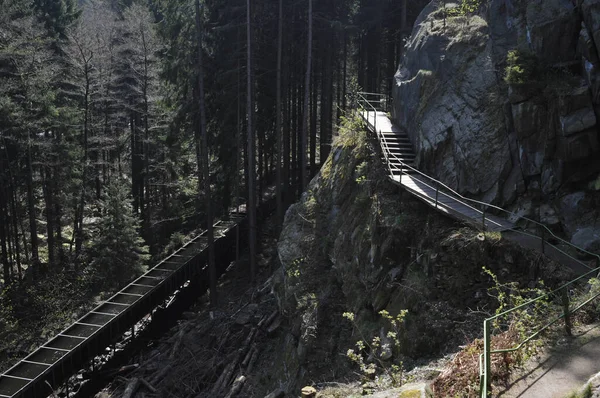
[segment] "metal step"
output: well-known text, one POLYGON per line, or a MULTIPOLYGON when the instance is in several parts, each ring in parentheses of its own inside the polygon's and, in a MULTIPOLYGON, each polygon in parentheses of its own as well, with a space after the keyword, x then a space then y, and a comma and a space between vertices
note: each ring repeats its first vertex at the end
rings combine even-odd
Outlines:
POLYGON ((388 152, 388 154, 399 155, 411 157, 416 157, 416 155, 414 152, 410 151, 405 151, 397 149, 390 149, 388 152))

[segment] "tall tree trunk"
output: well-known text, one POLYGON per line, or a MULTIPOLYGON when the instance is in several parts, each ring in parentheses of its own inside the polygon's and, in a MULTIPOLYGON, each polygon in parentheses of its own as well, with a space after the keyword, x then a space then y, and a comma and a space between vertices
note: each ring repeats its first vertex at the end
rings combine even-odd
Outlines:
POLYGON ((3 266, 3 278, 5 284, 9 284, 11 279, 11 264, 9 260, 7 245, 7 233, 6 228, 9 224, 8 221, 9 217, 6 204, 6 199, 4 187, 5 187, 4 181, 5 179, 3 175, 0 175, 1 179, 0 192, 0 236, 1 258, 3 266))
POLYGON ((347 106, 347 72, 348 50, 348 42, 347 33, 344 29, 343 36, 344 34, 344 45, 343 62, 342 95, 342 101, 343 103, 342 108, 345 113, 347 106))
POLYGON ((288 67, 287 70, 286 92, 287 92, 286 96, 284 113, 286 116, 283 128, 283 169, 282 174, 283 186, 283 190, 282 194, 284 202, 284 207, 286 207, 290 204, 291 196, 290 192, 290 132, 292 119, 291 114, 292 105, 291 102, 292 95, 291 90, 291 75, 292 69, 288 67))
POLYGON ((142 197, 146 197, 146 200, 142 215, 144 236, 148 236, 150 225, 150 197, 149 180, 150 174, 149 165, 150 161, 149 156, 149 144, 150 140, 149 133, 149 88, 149 65, 148 54, 149 50, 146 41, 146 37, 143 29, 141 29, 141 35, 144 54, 144 65, 143 88, 144 112, 144 128, 145 138, 143 147, 144 149, 144 167, 143 176, 141 184, 142 197))
POLYGON ((275 152, 276 160, 276 190, 277 212, 277 224, 278 228, 282 228, 283 220, 282 175, 282 164, 281 160, 282 154, 282 97, 282 61, 283 25, 283 0, 279 0, 278 31, 277 75, 276 112, 276 137, 277 147, 275 152))
POLYGON ((255 165, 254 142, 254 136, 252 120, 253 113, 252 88, 252 50, 251 27, 251 17, 250 0, 247 0, 247 95, 247 137, 248 189, 248 195, 247 212, 249 220, 249 238, 250 260, 250 270, 252 283, 256 282, 256 245, 257 235, 256 204, 255 181, 255 165))
MULTIPOLYGON (((208 135, 206 125, 206 120, 204 90, 204 76, 203 53, 203 31, 202 20, 200 12, 200 5, 199 0, 195 0, 198 56, 198 80, 200 121, 199 125, 200 129, 199 134, 201 138, 202 156, 202 165, 199 165, 199 169, 202 169, 202 176, 204 181, 207 221, 208 257, 210 296, 210 301, 212 306, 217 306, 217 280, 215 259, 214 246, 213 216, 211 198, 210 174, 209 170, 208 135)), ((201 177, 199 172, 199 178, 201 177)))
POLYGON ((30 232, 31 256, 32 265, 35 267, 39 264, 39 252, 38 248, 37 225, 35 214, 35 200, 33 190, 33 170, 31 150, 31 136, 29 140, 27 152, 27 195, 28 209, 30 232))
POLYGON ((310 135, 310 175, 312 176, 316 171, 316 160, 317 138, 317 129, 318 109, 317 105, 318 99, 318 87, 317 68, 315 67, 312 74, 312 79, 310 101, 310 129, 309 127, 310 135))
POLYGON ((45 171, 42 184, 43 188, 45 202, 46 212, 47 245, 48 251, 48 261, 50 266, 55 266, 55 247, 56 249, 54 230, 55 232, 54 224, 55 218, 53 213, 55 208, 54 205, 54 194, 52 188, 52 181, 51 166, 45 166, 45 171))
POLYGON ((84 115, 83 148, 84 152, 82 162, 82 168, 83 170, 79 203, 77 207, 74 228, 75 250, 76 255, 79 255, 83 244, 83 225, 86 187, 88 172, 88 157, 89 159, 88 148, 89 120, 90 96, 90 90, 91 82, 89 74, 90 67, 86 64, 85 69, 85 78, 86 80, 84 98, 84 115))
POLYGON ((300 143, 301 163, 301 177, 300 192, 304 191, 308 183, 307 142, 309 118, 309 105, 310 83, 312 60, 312 50, 313 20, 312 16, 313 6, 313 0, 308 0, 308 36, 307 40, 308 44, 307 53, 307 63, 305 79, 304 94, 302 130, 300 143))
MULTIPOLYGON (((243 139, 241 116, 241 65, 240 58, 238 58, 237 63, 237 102, 236 106, 237 120, 236 124, 237 128, 236 143, 236 156, 235 179, 235 206, 239 212, 240 200, 240 188, 242 181, 239 175, 240 170, 242 169, 243 139)), ((238 41, 240 48, 239 52, 242 53, 242 46, 241 31, 238 27, 238 41)), ((245 172, 244 174, 244 181, 245 179, 245 172)))

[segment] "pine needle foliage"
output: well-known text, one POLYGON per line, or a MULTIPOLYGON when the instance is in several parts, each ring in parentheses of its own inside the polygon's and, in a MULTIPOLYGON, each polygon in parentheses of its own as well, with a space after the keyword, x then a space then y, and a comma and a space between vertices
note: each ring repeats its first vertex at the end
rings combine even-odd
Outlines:
POLYGON ((102 216, 98 223, 97 239, 93 243, 90 251, 93 257, 92 266, 94 274, 98 277, 101 284, 109 286, 126 282, 143 270, 145 263, 149 258, 148 249, 139 233, 140 225, 140 220, 134 215, 128 188, 126 182, 121 179, 115 178, 109 183, 100 203, 100 207, 102 216))

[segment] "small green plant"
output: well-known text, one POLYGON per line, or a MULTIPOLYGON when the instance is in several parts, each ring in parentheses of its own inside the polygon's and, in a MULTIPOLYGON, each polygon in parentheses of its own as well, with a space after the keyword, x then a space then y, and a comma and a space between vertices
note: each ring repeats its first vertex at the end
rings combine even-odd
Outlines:
POLYGON ((591 383, 588 383, 584 388, 582 391, 576 391, 569 394, 564 398, 591 398, 593 394, 592 387, 591 383))
POLYGON ((368 163, 366 162, 361 162, 356 168, 355 176, 356 175, 357 175, 356 182, 359 184, 366 182, 367 178, 368 167, 368 163))
MULTIPOLYGON (((549 299, 540 299, 517 310, 515 310, 504 316, 498 317, 493 321, 492 326, 498 333, 508 331, 515 345, 529 337, 548 317, 552 311, 558 310, 551 306, 549 299)), ((499 315, 509 309, 518 307, 534 298, 542 296, 546 293, 544 289, 543 281, 538 282, 541 287, 537 288, 520 288, 518 282, 513 282, 501 283, 493 272, 485 267, 483 267, 484 273, 490 276, 494 284, 488 290, 489 295, 496 298, 498 305, 495 315, 499 315)), ((519 365, 536 353, 541 343, 539 340, 532 340, 523 347, 511 360, 515 365, 519 365)))
POLYGON ((333 145, 345 148, 353 148, 357 150, 366 145, 366 132, 363 120, 358 113, 358 111, 354 111, 347 116, 341 116, 341 122, 338 128, 338 134, 334 139, 333 145))
POLYGON ((355 314, 346 311, 342 316, 351 322, 354 328, 360 334, 360 339, 356 343, 356 349, 348 349, 346 356, 353 362, 358 365, 364 377, 368 379, 372 379, 376 376, 378 365, 387 375, 390 379, 393 386, 398 386, 402 385, 403 366, 402 362, 388 364, 385 361, 392 357, 393 350, 399 351, 401 346, 399 338, 401 329, 408 311, 403 310, 395 316, 390 315, 388 311, 384 310, 379 312, 383 319, 388 320, 389 328, 385 333, 385 338, 383 339, 379 336, 375 336, 369 341, 364 335, 356 323, 355 314))
POLYGON ((306 257, 301 257, 294 259, 291 263, 289 267, 286 271, 286 274, 288 278, 299 278, 301 275, 300 269, 302 266, 306 261, 306 257))
POLYGON ((460 4, 456 7, 448 10, 447 12, 449 16, 464 16, 471 15, 478 11, 482 4, 482 0, 461 0, 460 4))
POLYGON ((516 50, 510 50, 507 55, 507 65, 505 71, 505 81, 509 84, 523 84, 534 80, 538 71, 537 60, 533 54, 523 52, 516 50))

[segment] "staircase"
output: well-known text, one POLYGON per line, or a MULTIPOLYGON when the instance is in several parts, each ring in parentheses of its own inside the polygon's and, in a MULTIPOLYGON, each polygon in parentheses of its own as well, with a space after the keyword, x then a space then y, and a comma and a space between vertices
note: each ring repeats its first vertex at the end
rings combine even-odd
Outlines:
POLYGON ((583 274, 600 265, 600 256, 580 248, 557 236, 546 226, 534 220, 520 216, 497 206, 464 197, 439 181, 418 170, 415 163, 416 155, 408 135, 392 123, 387 112, 387 103, 381 94, 359 93, 359 113, 369 130, 376 135, 381 147, 382 160, 388 171, 388 178, 436 210, 481 230, 502 232, 505 237, 523 246, 540 252, 550 258, 572 269, 579 274, 583 274), (582 258, 595 260, 598 265, 592 266, 588 263, 581 261, 582 258))
MULTIPOLYGON (((394 171, 393 175, 398 176, 401 174, 399 170, 403 164, 415 168, 416 153, 415 153, 411 142, 407 134, 399 132, 387 132, 384 133, 387 146, 388 161, 394 171)), ((411 170, 407 168, 406 172, 411 174, 411 170)))
POLYGON ((461 221, 468 223, 477 228, 494 231, 504 231, 513 229, 515 225, 509 221, 486 212, 488 204, 465 199, 440 182, 419 171, 415 165, 416 156, 411 141, 407 134, 395 126, 388 117, 386 112, 375 109, 369 110, 363 110, 361 115, 371 132, 376 133, 382 149, 382 159, 388 170, 388 177, 394 182, 402 186, 427 204, 439 211, 461 221))

